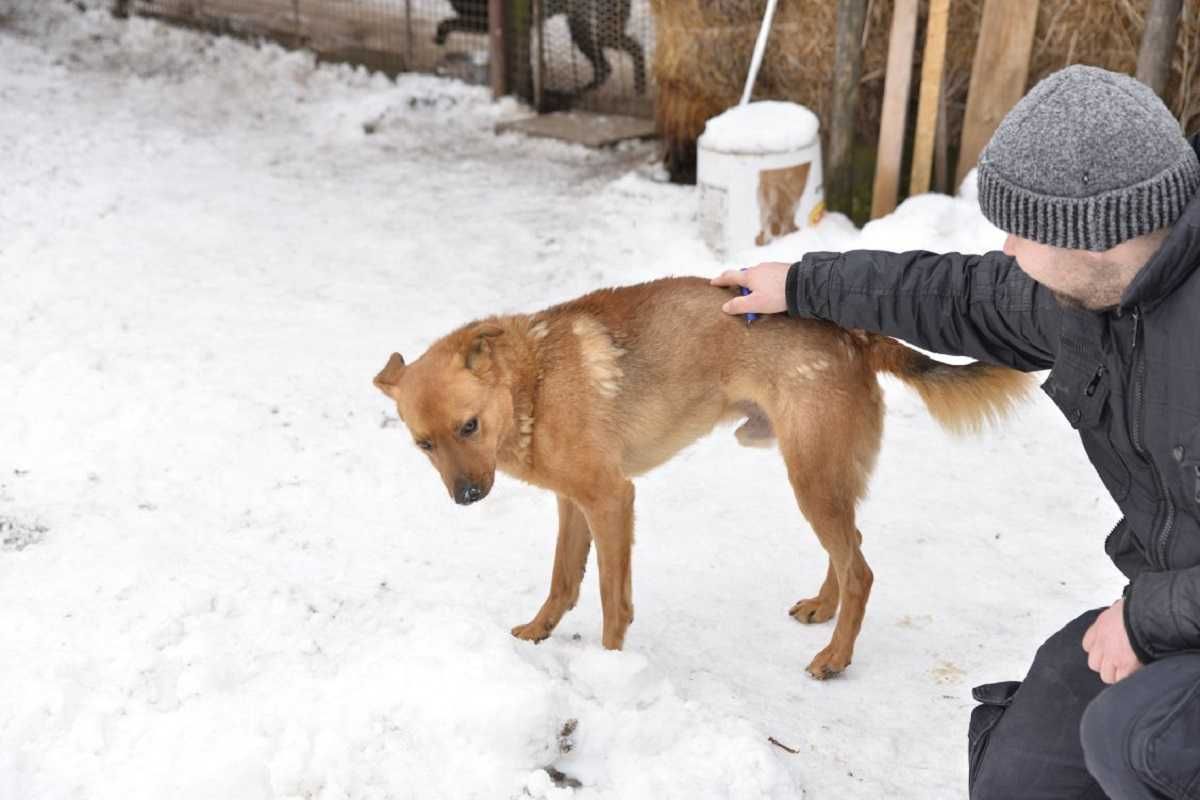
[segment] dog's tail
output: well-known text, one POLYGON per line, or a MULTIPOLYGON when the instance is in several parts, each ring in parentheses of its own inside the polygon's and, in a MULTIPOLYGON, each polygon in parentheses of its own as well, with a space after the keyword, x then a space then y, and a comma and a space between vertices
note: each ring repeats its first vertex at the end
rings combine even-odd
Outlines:
POLYGON ((918 392, 934 419, 945 429, 956 434, 978 432, 987 424, 998 423, 1035 386, 1032 377, 1016 370, 978 362, 961 365, 953 365, 937 361, 891 338, 867 333, 869 363, 874 371, 893 374, 918 392))

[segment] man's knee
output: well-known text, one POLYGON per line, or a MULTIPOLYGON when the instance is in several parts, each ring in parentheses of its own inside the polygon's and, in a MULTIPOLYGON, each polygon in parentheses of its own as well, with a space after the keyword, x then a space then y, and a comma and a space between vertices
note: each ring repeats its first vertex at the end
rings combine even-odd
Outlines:
POLYGON ((1016 798, 1037 798, 1041 800, 1069 797, 1073 800, 1107 800, 1082 766, 1078 744, 1064 741, 1064 735, 1073 736, 1073 726, 1062 727, 1060 716, 1053 707, 1045 706, 1048 714, 1037 713, 1043 709, 1036 694, 1030 699, 1031 705, 1017 711, 1021 716, 1005 719, 1021 685, 1015 681, 976 687, 974 694, 981 704, 972 711, 969 735, 969 800, 1012 800, 1016 798), (1007 725, 998 736, 994 735, 1003 720, 1007 725))
POLYGON ((1063 665, 1070 665, 1076 669, 1087 669, 1087 657, 1082 648, 1082 638, 1104 609, 1092 609, 1080 615, 1050 637, 1038 648, 1031 670, 1031 675, 1044 668, 1062 669, 1063 665))
POLYGON ((1103 686, 1088 666, 1081 644, 1084 633, 1099 613, 1100 609, 1084 613, 1046 640, 1038 649, 1024 682, 997 683, 978 687, 973 692, 980 705, 972 711, 969 733, 969 787, 971 800, 1025 797, 1090 797, 1087 791, 1092 782, 1083 766, 1076 732, 1081 711, 1103 686))
POLYGON ((1157 667, 1126 679, 1108 688, 1089 704, 1081 720, 1080 735, 1087 769, 1111 797, 1167 797, 1185 800, 1200 800, 1200 764, 1196 760, 1197 743, 1200 739, 1200 685, 1193 684, 1180 691, 1171 691, 1171 680, 1155 681, 1152 671, 1173 671, 1157 667))
POLYGON ((1089 771, 1104 788, 1117 786, 1132 780, 1141 781, 1141 777, 1134 773, 1129 758, 1130 752, 1129 743, 1138 710, 1125 703, 1121 693, 1114 691, 1115 686, 1102 693, 1088 705, 1081 720, 1080 734, 1086 765, 1089 771))

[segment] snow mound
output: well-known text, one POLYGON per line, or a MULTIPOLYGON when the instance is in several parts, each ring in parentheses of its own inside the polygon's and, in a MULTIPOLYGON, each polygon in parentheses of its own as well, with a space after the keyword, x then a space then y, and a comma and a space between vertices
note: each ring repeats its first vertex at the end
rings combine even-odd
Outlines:
POLYGON ((703 148, 729 153, 761 154, 792 151, 812 145, 817 136, 819 125, 817 116, 810 110, 798 104, 779 101, 758 101, 731 108, 708 120, 698 143, 703 148))
MULTIPOLYGON (((554 540, 554 497, 501 476, 486 503, 458 508, 370 380, 394 350, 415 358, 433 339, 476 317, 544 308, 602 287, 721 269, 698 235, 696 190, 659 182, 657 145, 638 142, 603 152, 492 131, 520 105, 452 81, 408 74, 394 81, 285 50, 110 16, 98 0, 84 13, 58 0, 0 0, 0 732, 0 799, 228 800, 753 800, 866 797, 961 798, 970 685, 1020 676, 1039 638, 1121 590, 1098 539, 1116 512, 1054 407, 1033 402, 1001 435, 948 440, 912 392, 889 382, 886 437, 860 523, 876 580, 851 669, 836 682, 809 681, 802 668, 828 640, 831 626, 796 626, 785 609, 820 586, 827 559, 799 514, 778 455, 739 448, 723 430, 639 480, 634 587, 637 618, 622 654, 603 651, 594 561, 576 609, 538 646, 510 637, 546 597, 554 540)), ((859 231, 843 215, 739 256, 730 267, 858 246, 983 251, 1004 238, 980 216, 966 182, 959 198, 920 196, 859 231)))

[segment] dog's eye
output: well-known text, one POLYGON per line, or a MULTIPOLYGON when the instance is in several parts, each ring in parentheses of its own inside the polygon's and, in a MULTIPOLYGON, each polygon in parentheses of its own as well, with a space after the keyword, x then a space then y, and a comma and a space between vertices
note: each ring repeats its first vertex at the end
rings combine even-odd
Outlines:
POLYGON ((468 437, 476 432, 478 428, 478 422, 477 418, 472 418, 460 427, 460 435, 464 437, 468 437))
POLYGON ((433 446, 429 440, 419 440, 415 442, 419 448, 425 451, 431 451, 433 446))

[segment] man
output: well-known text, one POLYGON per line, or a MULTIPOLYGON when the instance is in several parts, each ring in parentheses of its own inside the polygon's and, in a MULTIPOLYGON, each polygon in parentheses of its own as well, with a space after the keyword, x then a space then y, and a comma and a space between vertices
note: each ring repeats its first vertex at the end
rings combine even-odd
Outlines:
POLYGON ((1091 462, 1124 514, 1104 543, 1108 553, 1129 580, 1122 599, 1074 619, 1041 646, 1024 681, 976 687, 969 733, 971 798, 1200 798, 1200 159, 1200 136, 1189 144, 1155 93, 1127 76, 1076 65, 1047 77, 1011 110, 979 158, 979 201, 985 217, 1009 234, 1003 251, 977 255, 873 252, 809 253, 797 264, 768 263, 722 275, 713 282, 752 290, 723 306, 729 314, 782 312, 892 335, 933 351, 963 355, 1028 371, 1052 369, 1043 388, 1078 431, 1091 462))

